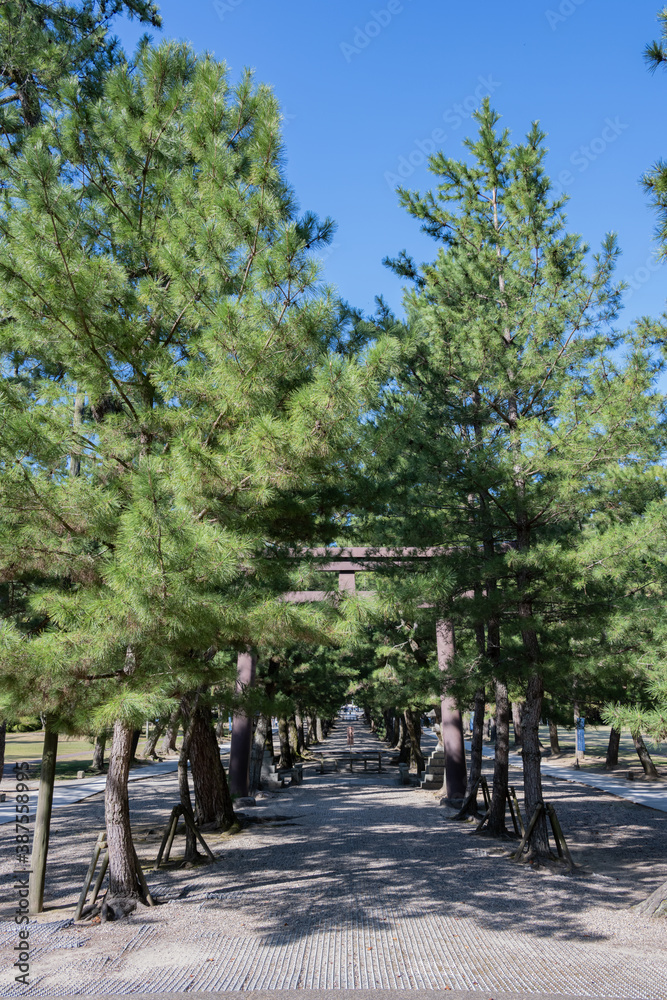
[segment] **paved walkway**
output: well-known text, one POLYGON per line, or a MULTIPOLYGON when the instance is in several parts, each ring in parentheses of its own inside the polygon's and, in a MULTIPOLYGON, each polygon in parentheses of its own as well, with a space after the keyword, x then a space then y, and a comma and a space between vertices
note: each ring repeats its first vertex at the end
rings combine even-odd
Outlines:
MULTIPOLYGON (((590 771, 583 767, 577 770, 572 767, 566 767, 546 757, 541 762, 543 776, 565 780, 593 787, 632 802, 667 813, 667 783, 663 781, 656 782, 630 781, 613 775, 590 771)), ((434 733, 425 730, 422 739, 422 748, 426 757, 436 748, 437 739, 434 733)), ((511 767, 523 770, 523 762, 521 754, 510 752, 509 761, 511 767)), ((484 745, 483 750, 484 757, 493 759, 495 751, 493 747, 484 745)), ((470 742, 466 740, 466 749, 469 757, 470 749, 470 742)))
MULTIPOLYGON (((256 808, 246 810, 247 829, 233 838, 205 834, 220 860, 216 866, 150 871, 169 809, 178 796, 174 773, 155 774, 131 784, 131 807, 138 848, 152 891, 165 904, 105 927, 72 924, 67 912, 52 910, 30 928, 33 952, 31 996, 112 996, 234 992, 293 991, 332 998, 345 991, 435 991, 476 1000, 547 997, 667 1000, 667 932, 663 923, 633 915, 626 908, 667 874, 659 843, 661 818, 643 810, 636 850, 643 844, 647 866, 612 877, 587 869, 574 876, 539 872, 510 864, 497 842, 474 837, 471 825, 450 822, 432 794, 399 785, 396 774, 332 773, 319 776, 315 765, 307 765, 304 784, 260 799, 256 808)), ((99 794, 83 803, 62 806, 57 815, 47 885, 48 906, 73 907, 103 811, 103 796, 99 794)), ((603 850, 636 820, 636 806, 546 778, 548 791, 568 832, 577 821, 582 828, 607 822, 603 850)), ((1 996, 18 996, 8 974, 17 932, 10 918, 0 926, 1 996)), ((339 724, 325 744, 326 753, 346 754, 346 724, 339 724)), ((355 751, 377 751, 379 742, 361 724, 355 725, 355 751)))

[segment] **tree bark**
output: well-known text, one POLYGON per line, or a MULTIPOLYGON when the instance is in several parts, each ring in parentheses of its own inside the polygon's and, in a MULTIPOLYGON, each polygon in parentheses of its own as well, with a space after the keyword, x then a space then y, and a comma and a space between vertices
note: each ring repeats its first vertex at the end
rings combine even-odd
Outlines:
MULTIPOLYGON (((233 716, 229 769, 230 787, 232 794, 244 797, 248 795, 249 770, 253 728, 252 718, 243 711, 237 709, 233 716)), ((236 691, 237 697, 243 696, 247 690, 254 686, 257 660, 256 654, 249 648, 238 653, 237 662, 236 691)))
POLYGON ((451 622, 440 620, 436 624, 437 655, 439 668, 443 676, 443 695, 441 701, 442 722, 441 726, 445 758, 445 778, 444 789, 447 802, 458 807, 463 804, 467 782, 465 751, 461 714, 453 698, 446 693, 446 679, 450 664, 455 654, 455 644, 454 631, 451 622))
POLYGON ((394 751, 400 751, 404 743, 405 723, 402 714, 397 714, 394 719, 394 742, 391 748, 394 751))
POLYGON ((140 729, 134 729, 132 735, 131 750, 131 754, 130 758, 131 762, 136 762, 136 756, 139 740, 141 736, 142 730, 140 729))
POLYGON ((249 794, 252 795, 261 787, 261 772, 265 749, 267 742, 267 734, 270 727, 270 719, 263 714, 258 717, 255 728, 252 747, 249 774, 249 794))
POLYGON ((164 731, 167 720, 161 717, 155 724, 153 729, 145 743, 143 750, 143 757, 146 759, 158 759, 156 748, 157 742, 164 731))
POLYGON ((284 716, 280 716, 278 720, 278 730, 280 745, 280 756, 278 764, 278 768, 291 768, 293 765, 289 736, 289 730, 287 721, 284 716))
POLYGON ((405 723, 409 739, 410 749, 410 762, 416 769, 419 774, 425 769, 425 762, 423 754, 421 750, 421 726, 419 714, 415 711, 407 709, 404 714, 405 723))
POLYGON ((606 756, 605 767, 607 769, 612 769, 618 765, 618 760, 620 741, 621 732, 613 726, 610 732, 606 756))
POLYGON ((634 745, 646 776, 652 778, 659 778, 658 772, 645 745, 644 741, 640 733, 632 733, 634 745))
POLYGON ((128 780, 133 732, 132 727, 118 719, 114 725, 105 794, 105 810, 109 865, 109 890, 105 902, 107 910, 124 912, 127 904, 133 909, 140 895, 135 863, 135 858, 130 819, 128 788, 128 780))
POLYGON ((160 751, 161 755, 166 755, 170 752, 176 752, 177 748, 176 741, 178 733, 180 717, 180 706, 173 710, 168 723, 160 751))
POLYGON ((224 705, 218 705, 217 710, 217 719, 215 733, 216 731, 216 737, 218 741, 222 741, 224 738, 224 726, 225 724, 224 705))
POLYGON ((0 726, 0 782, 2 782, 4 771, 5 754, 6 744, 6 720, 3 720, 0 726))
POLYGON ((297 729, 297 752, 300 756, 305 749, 305 739, 303 718, 299 713, 295 713, 295 721, 297 729))
POLYGON ((200 825, 213 824, 216 829, 227 829, 235 822, 232 801, 227 779, 220 757, 220 753, 213 726, 211 709, 199 703, 193 713, 192 729, 189 750, 195 799, 195 820, 200 825))
POLYGON ((483 753, 483 739, 484 717, 486 700, 484 688, 478 688, 475 694, 475 698, 469 772, 465 798, 466 805, 459 815, 461 819, 468 815, 478 816, 477 796, 472 793, 477 789, 482 775, 483 753))
POLYGON ((410 760, 410 744, 407 727, 403 713, 399 718, 399 742, 396 748, 399 754, 398 762, 409 764, 410 760))
POLYGON ((298 730, 295 717, 293 715, 288 718, 288 731, 291 753, 293 762, 299 755, 299 741, 298 730))
MULTIPOLYGON (((195 719, 195 710, 198 704, 199 692, 197 692, 192 699, 186 696, 182 698, 179 710, 179 714, 183 721, 183 737, 179 753, 178 766, 178 780, 180 805, 190 813, 194 815, 188 777, 188 762, 195 719)), ((186 839, 184 861, 186 863, 193 862, 200 857, 197 847, 197 840, 189 825, 185 823, 185 835, 186 839)))
MULTIPOLYGON (((508 836, 505 819, 508 788, 509 748, 509 724, 510 710, 507 686, 504 681, 496 679, 495 684, 496 719, 496 733, 494 765, 493 787, 489 813, 485 828, 493 837, 504 837, 508 836)), ((494 634, 492 623, 489 627, 489 642, 494 634)))
POLYGON ((557 724, 550 719, 548 723, 549 728, 550 744, 552 756, 559 755, 561 751, 560 750, 558 731, 557 724))
POLYGON ((45 729, 37 806, 34 829, 29 881, 29 911, 31 915, 41 913, 43 909, 46 867, 48 851, 57 755, 58 733, 50 729, 51 718, 47 716, 45 722, 45 729))
POLYGON ((394 713, 390 710, 384 710, 383 713, 385 724, 385 741, 391 746, 394 741, 394 713))
POLYGON ((315 715, 315 732, 316 742, 321 743, 324 739, 324 735, 322 727, 322 721, 319 715, 315 715))
MULTIPOLYGON (((536 670, 530 677, 526 692, 526 703, 523 722, 523 758, 524 794, 526 809, 526 823, 530 821, 538 804, 543 803, 541 776, 541 755, 539 739, 539 726, 541 715, 543 692, 543 679, 536 670)), ((533 829, 529 845, 528 857, 550 856, 547 828, 547 819, 543 809, 533 829)))
POLYGON ((104 731, 96 736, 93 753, 92 768, 95 771, 99 773, 103 773, 105 768, 105 752, 107 737, 107 732, 104 731))
POLYGON ((523 742, 522 729, 522 722, 525 709, 525 702, 512 701, 512 717, 514 733, 514 746, 522 746, 523 742))

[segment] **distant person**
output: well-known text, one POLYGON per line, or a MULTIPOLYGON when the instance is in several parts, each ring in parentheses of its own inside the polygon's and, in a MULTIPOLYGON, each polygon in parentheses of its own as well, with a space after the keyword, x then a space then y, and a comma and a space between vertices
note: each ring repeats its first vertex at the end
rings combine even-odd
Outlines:
POLYGON ((352 726, 348 726, 347 733, 347 744, 349 748, 353 747, 354 743, 354 731, 352 726))

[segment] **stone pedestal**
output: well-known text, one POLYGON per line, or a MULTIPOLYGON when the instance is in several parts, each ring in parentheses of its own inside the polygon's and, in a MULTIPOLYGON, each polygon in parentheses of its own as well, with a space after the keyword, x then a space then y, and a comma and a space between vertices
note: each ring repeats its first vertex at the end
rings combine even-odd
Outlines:
POLYGON ((425 771, 422 774, 422 780, 419 787, 427 790, 436 791, 443 788, 445 772, 445 754, 442 748, 438 747, 430 756, 427 762, 425 771))

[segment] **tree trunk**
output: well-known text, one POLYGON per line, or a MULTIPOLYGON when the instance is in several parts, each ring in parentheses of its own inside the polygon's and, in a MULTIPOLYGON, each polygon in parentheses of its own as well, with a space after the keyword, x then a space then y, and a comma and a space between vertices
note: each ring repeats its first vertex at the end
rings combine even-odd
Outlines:
POLYGON ((51 720, 47 715, 45 722, 45 729, 37 806, 34 829, 29 881, 29 911, 31 915, 41 913, 43 909, 46 867, 49 842, 58 740, 58 732, 49 730, 51 720))
POLYGON ((167 720, 160 717, 155 724, 153 729, 145 743, 143 750, 143 755, 144 759, 158 759, 156 748, 157 742, 164 731, 167 720))
MULTIPOLYGON (((199 696, 199 691, 191 700, 185 695, 181 701, 179 713, 183 721, 183 737, 179 753, 178 766, 178 780, 180 804, 185 810, 194 815, 188 779, 188 762, 194 726, 194 718, 199 696)), ((197 847, 197 840, 189 825, 185 823, 185 835, 186 839, 184 861, 186 863, 193 862, 200 857, 197 847)))
POLYGON ((324 736, 322 726, 322 721, 319 715, 315 715, 315 732, 316 742, 320 743, 324 741, 324 736))
POLYGON ((385 724, 385 741, 391 746, 394 741, 394 713, 390 710, 385 710, 383 713, 385 724))
POLYGON ((276 757, 273 737, 273 727, 271 714, 267 714, 267 719, 266 748, 274 762, 276 757))
POLYGON ((199 704, 193 714, 193 722, 189 750, 195 799, 195 818, 198 825, 213 824, 216 829, 227 829, 235 822, 232 801, 226 775, 220 757, 220 753, 213 726, 210 707, 199 704))
POLYGON ((6 720, 3 720, 0 726, 0 782, 2 782, 4 771, 6 740, 6 720))
POLYGON ((265 749, 267 742, 267 733, 270 728, 270 720, 267 716, 262 714, 257 719, 252 744, 249 774, 249 786, 248 791, 251 796, 260 788, 261 782, 261 772, 265 749))
POLYGON ((402 713, 395 716, 394 727, 394 742, 391 748, 393 752, 401 750, 405 740, 404 731, 405 733, 405 725, 402 713))
POLYGON ((443 694, 441 700, 441 725, 443 744, 445 755, 445 779, 444 786, 445 796, 448 803, 459 807, 464 803, 467 780, 465 750, 461 714, 453 698, 447 694, 447 676, 451 662, 455 654, 455 641, 453 625, 447 621, 441 620, 436 623, 436 637, 438 665, 443 677, 443 694))
POLYGON ((288 733, 291 753, 293 762, 299 755, 299 741, 298 730, 295 717, 292 715, 288 720, 288 733))
POLYGON ((170 751, 175 753, 177 749, 176 742, 178 733, 180 716, 180 704, 172 713, 169 720, 161 747, 160 752, 163 755, 167 755, 170 751))
MULTIPOLYGON (((488 818, 486 824, 486 828, 491 835, 497 837, 504 837, 508 836, 505 819, 508 788, 509 728, 510 707, 507 686, 503 681, 497 679, 495 683, 496 721, 496 733, 494 763, 493 788, 488 818)), ((492 628, 490 624, 489 631, 489 638, 490 644, 492 639, 492 628)))
MULTIPOLYGON (((248 795, 249 770, 253 728, 253 720, 242 710, 237 708, 233 714, 229 767, 230 787, 232 794, 244 797, 248 795)), ((237 654, 236 697, 243 697, 248 690, 254 686, 255 681, 257 657, 253 650, 249 647, 237 654)))
POLYGON ((525 702, 512 701, 512 717, 514 733, 514 746, 522 746, 523 744, 522 728, 523 722, 523 717, 525 710, 525 702))
POLYGON ((559 755, 561 751, 560 750, 558 731, 557 724, 550 719, 548 723, 550 740, 551 752, 552 756, 559 755))
POLYGON ((618 759, 621 731, 612 726, 610 733, 607 750, 605 765, 605 769, 612 769, 618 765, 618 759))
POLYGON ((105 768, 105 761, 104 761, 107 736, 107 732, 105 731, 97 735, 94 746, 92 765, 92 769, 99 773, 103 773, 105 768))
POLYGON ((483 736, 485 705, 486 701, 484 688, 478 688, 475 694, 475 701, 473 717, 473 726, 471 743, 470 766, 465 799, 466 805, 457 817, 462 819, 469 815, 478 815, 477 796, 472 792, 477 790, 482 775, 483 753, 483 736))
POLYGON ((658 772, 645 745, 644 741, 640 733, 632 733, 634 745, 646 776, 652 778, 659 778, 658 772))
POLYGON ((109 889, 105 902, 105 915, 113 917, 116 913, 125 913, 135 908, 140 895, 130 821, 128 789, 128 780, 133 734, 132 727, 118 719, 114 725, 105 792, 105 810, 109 865, 109 889))
POLYGON ((410 744, 407 726, 403 714, 401 714, 399 721, 399 743, 396 749, 398 749, 399 753, 398 762, 409 764, 410 760, 410 744))
MULTIPOLYGON (((543 679, 536 670, 529 679, 526 694, 526 702, 523 723, 523 758, 524 794, 526 809, 526 823, 530 821, 538 805, 543 803, 541 776, 541 756, 539 738, 539 727, 541 716, 543 692, 543 679)), ((547 828, 547 819, 543 809, 530 838, 528 857, 550 856, 547 828)))
POLYGON ((423 754, 421 750, 421 726, 419 713, 412 710, 406 710, 404 714, 405 723, 409 739, 410 749, 410 762, 416 769, 419 774, 425 769, 425 763, 423 754))
POLYGON ((305 742, 304 725, 302 716, 298 712, 295 716, 295 721, 297 729, 297 752, 300 756, 305 749, 305 742))
POLYGON ((135 762, 137 758, 136 759, 136 755, 139 741, 142 731, 141 729, 135 729, 132 734, 131 749, 131 753, 130 758, 131 762, 135 762))
POLYGON ((280 745, 280 756, 278 764, 278 769, 293 767, 289 737, 289 730, 287 720, 283 715, 278 718, 278 729, 280 745))
POLYGON ((218 705, 217 712, 217 719, 215 732, 217 740, 220 742, 224 739, 224 726, 225 724, 224 705, 218 705))

